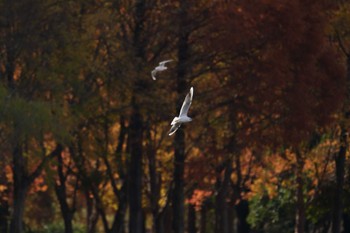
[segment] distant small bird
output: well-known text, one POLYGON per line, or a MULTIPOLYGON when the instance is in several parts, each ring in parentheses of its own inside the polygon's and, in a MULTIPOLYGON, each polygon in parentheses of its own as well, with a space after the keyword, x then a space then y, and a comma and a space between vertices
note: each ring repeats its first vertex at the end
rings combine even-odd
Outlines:
POLYGON ((164 65, 167 63, 173 61, 172 59, 168 60, 167 60, 160 62, 158 66, 153 69, 151 73, 153 80, 156 80, 156 77, 155 76, 157 72, 160 72, 165 70, 168 68, 164 65))
POLYGON ((171 126, 172 126, 169 132, 169 136, 170 136, 176 132, 181 125, 182 123, 186 123, 192 121, 192 118, 188 117, 187 114, 192 102, 193 94, 193 87, 191 87, 190 90, 191 91, 187 94, 183 103, 178 117, 174 117, 173 121, 171 122, 171 126))

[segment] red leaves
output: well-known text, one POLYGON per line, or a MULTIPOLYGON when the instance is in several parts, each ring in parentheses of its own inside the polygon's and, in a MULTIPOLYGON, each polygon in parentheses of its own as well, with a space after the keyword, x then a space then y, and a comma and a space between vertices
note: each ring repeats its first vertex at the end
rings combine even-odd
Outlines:
POLYGON ((279 140, 290 145, 297 144, 308 137, 309 133, 330 121, 333 115, 339 108, 341 101, 344 96, 344 67, 339 60, 334 48, 327 39, 325 32, 328 20, 326 12, 328 7, 322 2, 314 0, 306 1, 267 0, 265 1, 233 1, 218 9, 217 25, 223 33, 214 38, 218 42, 213 46, 222 52, 223 62, 227 62, 231 81, 227 83, 227 88, 232 90, 241 97, 242 104, 236 106, 238 113, 242 114, 247 118, 245 124, 249 126, 250 118, 263 118, 267 119, 262 130, 266 131, 266 124, 274 125, 268 134, 271 141, 279 140), (277 119, 271 116, 279 116, 277 119))

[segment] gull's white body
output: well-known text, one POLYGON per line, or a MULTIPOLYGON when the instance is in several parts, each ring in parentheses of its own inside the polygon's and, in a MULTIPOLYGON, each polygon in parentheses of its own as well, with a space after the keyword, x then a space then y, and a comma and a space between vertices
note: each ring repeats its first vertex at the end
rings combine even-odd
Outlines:
POLYGON ((167 63, 172 61, 174 60, 167 60, 160 62, 158 66, 153 69, 151 73, 153 80, 156 80, 155 74, 156 76, 157 72, 160 72, 165 70, 168 68, 164 65, 167 63))
POLYGON ((172 126, 169 132, 169 136, 175 133, 182 123, 186 123, 192 121, 192 118, 188 117, 187 114, 192 102, 193 94, 193 87, 191 87, 190 92, 187 94, 182 106, 178 117, 174 117, 174 118, 171 123, 171 127, 172 126))

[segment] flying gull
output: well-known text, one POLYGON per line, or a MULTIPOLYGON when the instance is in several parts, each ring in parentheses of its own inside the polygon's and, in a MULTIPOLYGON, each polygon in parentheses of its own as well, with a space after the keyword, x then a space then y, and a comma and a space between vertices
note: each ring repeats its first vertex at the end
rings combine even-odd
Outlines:
POLYGON ((192 102, 193 92, 193 87, 191 87, 190 92, 187 94, 183 103, 178 117, 174 117, 173 121, 171 123, 171 128, 169 132, 169 136, 170 136, 176 132, 181 125, 182 123, 186 123, 192 121, 192 118, 188 117, 187 114, 189 109, 192 102))
POLYGON ((153 69, 151 73, 153 80, 156 80, 156 77, 155 76, 157 72, 160 72, 165 70, 168 68, 164 65, 167 63, 173 61, 172 59, 168 60, 167 60, 160 62, 158 66, 153 69))

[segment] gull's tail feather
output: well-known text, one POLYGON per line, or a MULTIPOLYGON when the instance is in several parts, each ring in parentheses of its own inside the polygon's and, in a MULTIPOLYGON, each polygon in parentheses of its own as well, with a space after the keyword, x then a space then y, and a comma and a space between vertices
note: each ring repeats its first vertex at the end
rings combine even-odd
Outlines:
POLYGON ((155 80, 156 80, 155 73, 156 75, 156 70, 153 70, 151 73, 152 79, 155 80))

